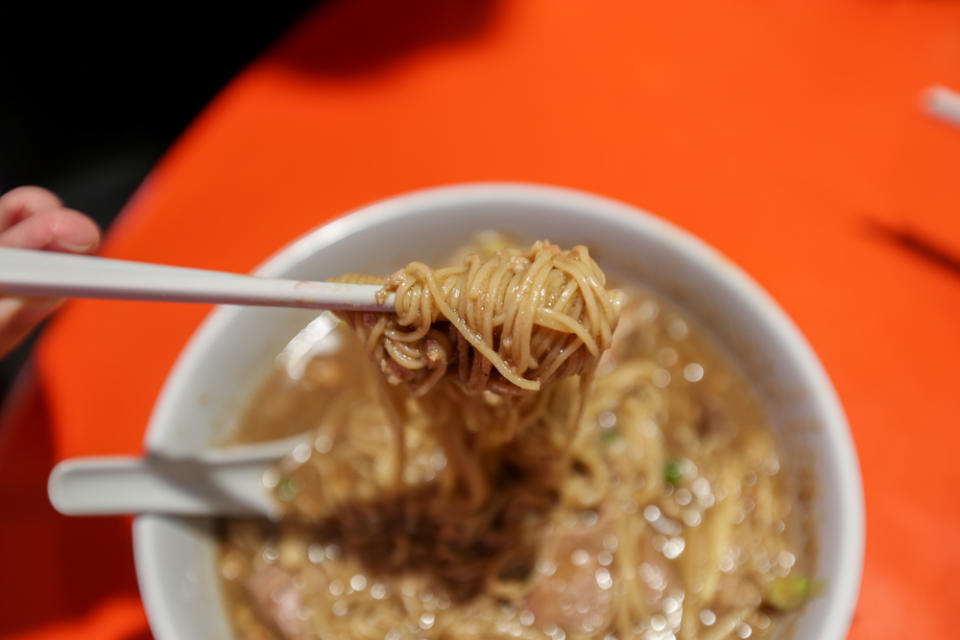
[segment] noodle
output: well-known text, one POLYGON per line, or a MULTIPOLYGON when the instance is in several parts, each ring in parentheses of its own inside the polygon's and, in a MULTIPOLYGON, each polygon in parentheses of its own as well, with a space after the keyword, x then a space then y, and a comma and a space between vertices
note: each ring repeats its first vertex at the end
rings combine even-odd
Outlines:
MULTIPOLYGON (((551 423, 527 443, 515 446, 523 455, 499 455, 529 468, 558 467, 572 443, 583 407, 582 401, 564 413, 561 425, 555 415, 544 415, 556 381, 579 374, 580 390, 571 397, 585 398, 599 354, 609 347, 619 314, 621 294, 604 289, 605 277, 584 246, 565 252, 555 245, 540 240, 524 252, 506 247, 483 259, 475 253, 468 254, 461 265, 436 270, 416 261, 386 279, 378 296, 381 301, 393 293, 397 315, 349 312, 340 314, 355 331, 388 384, 405 384, 439 433, 440 444, 459 472, 461 489, 467 510, 479 508, 490 495, 495 479, 480 472, 478 452, 491 451, 512 443, 537 422, 551 423)), ((395 400, 397 468, 402 468, 404 455, 402 399, 395 400)), ((369 276, 343 276, 340 281, 371 282, 369 276)), ((483 467, 497 469, 496 460, 491 458, 483 467)))
MULTIPOLYGON (((790 618, 763 605, 764 590, 777 579, 810 570, 799 495, 781 470, 779 454, 764 415, 742 379, 706 341, 689 333, 682 317, 635 290, 622 295, 606 289, 605 277, 582 246, 567 252, 541 241, 524 250, 505 248, 466 255, 452 266, 435 270, 416 262, 388 277, 345 276, 340 280, 380 284, 395 300, 396 314, 344 313, 356 339, 342 333, 348 360, 366 353, 378 375, 346 378, 315 412, 315 445, 307 458, 289 459, 279 469, 278 496, 288 512, 284 522, 272 528, 260 523, 228 522, 220 562, 232 618, 241 638, 400 640, 423 638, 442 640, 693 638, 774 637, 790 618), (694 361, 710 374, 695 383, 684 379, 683 366, 694 361)), ((268 385, 243 422, 250 433, 277 429, 275 397, 312 399, 328 377, 317 373, 314 381, 285 390, 268 385)))
MULTIPOLYGON (((344 313, 344 318, 353 327, 390 384, 406 383, 415 396, 425 395, 447 372, 448 367, 456 364, 460 389, 471 395, 490 389, 503 394, 536 391, 551 380, 582 373, 610 344, 620 307, 620 293, 604 290, 605 277, 584 246, 566 252, 547 242, 537 242, 524 252, 504 248, 485 260, 476 254, 468 255, 463 265, 434 270, 416 261, 386 279, 379 298, 382 302, 391 292, 395 297, 396 315, 373 313, 344 313), (439 320, 448 324, 445 330, 436 328, 439 320)), ((338 279, 351 282, 372 281, 370 277, 352 275, 338 279)))

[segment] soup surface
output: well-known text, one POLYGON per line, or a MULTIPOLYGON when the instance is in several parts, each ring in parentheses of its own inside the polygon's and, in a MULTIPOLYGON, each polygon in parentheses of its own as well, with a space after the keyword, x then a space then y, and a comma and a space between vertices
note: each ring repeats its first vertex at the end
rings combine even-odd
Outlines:
MULTIPOLYGON (((766 415, 729 356, 683 313, 647 291, 628 287, 613 346, 601 359, 562 481, 556 490, 533 491, 522 473, 498 472, 495 499, 462 524, 455 518, 440 522, 419 510, 460 462, 449 460, 412 402, 408 408, 404 462, 391 455, 397 435, 385 413, 375 372, 354 335, 342 324, 326 335, 324 318, 302 331, 281 355, 245 413, 233 441, 256 443, 310 430, 311 439, 264 481, 274 486, 289 515, 281 524, 233 520, 223 522, 219 567, 229 612, 237 637, 243 640, 338 638, 375 639, 565 639, 772 638, 787 635, 792 618, 812 589, 811 487, 788 471, 766 415), (403 487, 396 487, 397 464, 402 464, 403 487)), ((572 385, 569 393, 553 394, 550 403, 566 403, 580 388, 572 385)))

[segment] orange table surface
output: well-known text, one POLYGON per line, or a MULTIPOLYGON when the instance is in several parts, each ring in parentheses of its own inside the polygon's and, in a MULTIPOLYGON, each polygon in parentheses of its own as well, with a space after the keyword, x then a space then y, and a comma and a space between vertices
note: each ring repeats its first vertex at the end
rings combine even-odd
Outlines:
MULTIPOLYGON (((850 638, 954 638, 960 594, 960 446, 958 376, 960 364, 960 269, 946 257, 931 259, 878 226, 907 230, 960 254, 960 130, 929 119, 919 107, 920 92, 933 82, 960 88, 960 2, 797 0, 764 3, 619 0, 580 3, 551 0, 346 0, 320 7, 223 90, 157 166, 111 231, 103 253, 109 256, 246 272, 294 237, 346 210, 391 194, 430 185, 475 180, 517 180, 560 184, 605 194, 644 207, 704 238, 756 277, 796 320, 831 374, 848 414, 863 470, 867 507, 867 548, 861 595, 850 638)), ((54 515, 44 496, 45 477, 54 462, 68 456, 137 452, 156 395, 175 357, 210 307, 187 305, 86 301, 69 304, 48 328, 36 352, 35 367, 4 412, 0 439, 0 497, 6 513, 0 531, 0 638, 84 638, 128 640, 150 637, 134 579, 128 519, 68 519, 54 515)))

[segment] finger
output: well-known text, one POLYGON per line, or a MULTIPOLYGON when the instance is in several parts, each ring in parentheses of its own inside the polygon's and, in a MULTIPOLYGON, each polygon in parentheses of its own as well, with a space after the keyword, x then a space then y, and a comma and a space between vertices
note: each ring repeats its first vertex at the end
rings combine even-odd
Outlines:
POLYGON ((99 245, 100 231, 94 222, 79 212, 68 209, 57 209, 40 212, 22 220, 0 233, 0 246, 45 250, 54 250, 81 253, 91 252, 99 245))
POLYGON ((60 300, 52 298, 31 298, 8 297, 0 299, 0 358, 12 349, 45 317, 59 304, 60 300))
POLYGON ((60 199, 53 193, 40 187, 32 186, 24 186, 13 189, 0 197, 0 232, 22 220, 43 211, 58 209, 62 207, 60 199))

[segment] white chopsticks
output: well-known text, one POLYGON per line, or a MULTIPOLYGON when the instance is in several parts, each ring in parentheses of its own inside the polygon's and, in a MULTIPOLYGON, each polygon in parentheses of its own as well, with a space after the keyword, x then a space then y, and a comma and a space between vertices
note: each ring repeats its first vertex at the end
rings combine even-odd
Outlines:
POLYGON ((335 310, 394 311, 392 296, 381 304, 375 299, 379 286, 276 279, 222 272, 117 260, 97 257, 20 249, 0 248, 0 295, 12 295, 156 301, 309 308, 335 310))

